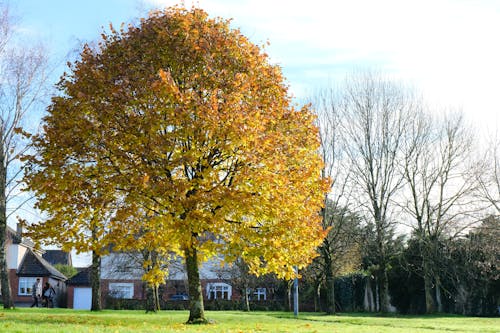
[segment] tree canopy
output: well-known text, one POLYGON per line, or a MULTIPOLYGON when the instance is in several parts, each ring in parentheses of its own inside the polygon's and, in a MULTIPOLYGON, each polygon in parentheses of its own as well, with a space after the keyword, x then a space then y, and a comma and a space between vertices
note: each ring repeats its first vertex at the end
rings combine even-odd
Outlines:
MULTIPOLYGON (((276 272, 280 277, 291 278, 294 274, 293 266, 304 267, 312 258, 325 233, 321 226, 319 213, 327 186, 320 176, 322 162, 318 152, 319 142, 313 114, 307 106, 298 109, 293 104, 280 68, 270 63, 267 55, 238 31, 230 28, 229 21, 211 18, 202 10, 173 7, 152 14, 137 25, 104 33, 97 48, 85 46, 78 61, 72 64, 58 85, 60 96, 54 97, 44 120, 43 133, 33 138, 34 154, 27 159, 27 187, 36 193, 39 207, 48 213, 48 221, 31 227, 35 234, 80 249, 85 248, 90 230, 97 235, 101 244, 113 244, 117 250, 132 250, 148 244, 161 252, 175 252, 186 258, 189 280, 196 280, 199 271, 190 272, 190 262, 198 263, 216 253, 223 254, 227 262, 242 257, 253 273, 276 272)), ((190 294, 192 311, 198 296, 190 294)), ((203 317, 202 311, 194 315, 194 319, 203 317)))

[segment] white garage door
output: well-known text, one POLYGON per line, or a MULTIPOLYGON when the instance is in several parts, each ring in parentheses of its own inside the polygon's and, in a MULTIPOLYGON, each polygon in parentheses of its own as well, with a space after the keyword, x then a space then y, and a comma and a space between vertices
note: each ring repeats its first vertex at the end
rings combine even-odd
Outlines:
POLYGON ((91 310, 92 292, 91 288, 75 288, 74 291, 74 303, 73 309, 78 309, 91 310))

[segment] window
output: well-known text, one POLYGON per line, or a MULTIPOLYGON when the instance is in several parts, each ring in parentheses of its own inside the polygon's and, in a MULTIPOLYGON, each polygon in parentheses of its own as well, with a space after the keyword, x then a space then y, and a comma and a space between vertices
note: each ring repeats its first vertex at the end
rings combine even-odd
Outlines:
POLYGON ((209 300, 212 299, 221 299, 230 300, 232 295, 232 288, 229 284, 223 283, 208 283, 206 289, 207 287, 207 296, 209 300))
POLYGON ((134 284, 132 283, 109 283, 109 294, 114 298, 128 299, 132 299, 134 294, 134 284))
POLYGON ((256 288, 254 292, 255 297, 256 297, 255 299, 259 301, 262 300, 266 300, 266 288, 256 288))
POLYGON ((33 284, 35 284, 37 278, 35 277, 20 277, 19 280, 18 291, 18 295, 25 296, 31 296, 32 294, 32 288, 33 284))

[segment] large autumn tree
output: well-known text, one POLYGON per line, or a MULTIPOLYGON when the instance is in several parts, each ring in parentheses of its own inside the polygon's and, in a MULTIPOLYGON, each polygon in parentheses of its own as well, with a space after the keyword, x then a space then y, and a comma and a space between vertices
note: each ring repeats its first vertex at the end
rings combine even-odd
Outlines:
POLYGON ((190 305, 189 323, 205 322, 199 271, 200 263, 215 254, 222 254, 227 262, 242 258, 253 273, 276 272, 280 277, 291 278, 294 274, 293 266, 303 267, 311 260, 324 235, 319 214, 327 186, 320 176, 322 161, 318 154, 319 142, 312 112, 306 107, 297 109, 293 106, 280 68, 270 63, 266 54, 238 31, 229 27, 229 21, 209 18, 203 10, 173 7, 152 14, 138 25, 104 34, 97 49, 86 47, 59 84, 60 95, 54 98, 45 118, 43 133, 33 140, 36 153, 30 159, 28 185, 37 195, 48 215, 48 221, 38 227, 58 237, 57 224, 62 228, 67 221, 59 216, 68 210, 90 210, 105 220, 94 224, 116 248, 130 250, 150 238, 162 252, 173 251, 184 257, 189 283, 190 305), (101 189, 87 203, 83 203, 81 184, 101 189), (69 191, 73 188, 79 199, 78 205, 67 195, 62 203, 56 188, 60 186, 69 191), (66 182, 74 176, 81 179, 70 186, 66 182))

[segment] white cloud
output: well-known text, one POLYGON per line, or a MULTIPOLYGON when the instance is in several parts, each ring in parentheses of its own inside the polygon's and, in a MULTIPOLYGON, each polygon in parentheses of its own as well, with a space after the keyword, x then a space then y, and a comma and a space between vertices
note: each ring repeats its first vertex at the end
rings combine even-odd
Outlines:
MULTIPOLYGON (((495 96, 500 76, 500 45, 497 41, 500 28, 500 3, 495 1, 441 0, 381 0, 377 1, 367 0, 344 1, 340 0, 279 1, 261 0, 227 1, 219 0, 184 1, 187 7, 194 5, 205 9, 210 15, 233 19, 233 26, 241 28, 243 33, 253 41, 259 43, 269 40, 271 44, 267 50, 273 60, 282 66, 291 83, 292 89, 299 96, 335 77, 339 78, 356 67, 374 66, 417 84, 434 103, 445 105, 461 106, 471 118, 484 118, 499 123, 495 113, 500 112, 500 103, 495 96)), ((148 0, 156 6, 170 6, 178 2, 166 0, 148 0)))

